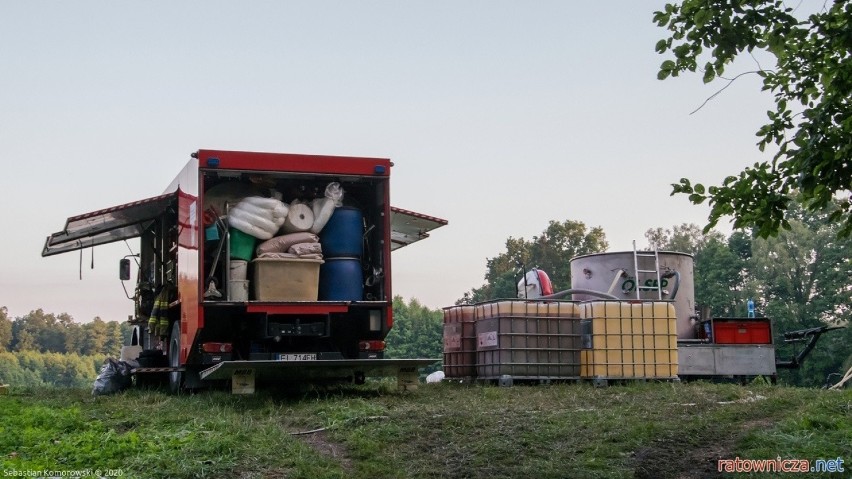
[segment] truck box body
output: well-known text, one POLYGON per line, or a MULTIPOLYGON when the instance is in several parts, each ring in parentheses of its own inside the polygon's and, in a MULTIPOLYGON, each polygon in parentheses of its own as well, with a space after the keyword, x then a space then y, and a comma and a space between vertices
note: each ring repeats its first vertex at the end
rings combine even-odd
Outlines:
POLYGON ((69 218, 64 229, 47 238, 42 255, 47 256, 135 237, 141 238, 136 304, 134 341, 146 350, 162 348, 170 359, 170 366, 194 374, 223 361, 301 361, 381 359, 386 335, 392 326, 391 251, 428 236, 427 231, 447 223, 443 220, 390 207, 390 163, 389 159, 205 150, 198 151, 161 196, 69 218), (227 221, 228 211, 244 196, 270 196, 272 190, 279 192, 285 204, 322 198, 329 183, 337 183, 343 188, 343 205, 361 215, 351 225, 360 228, 361 238, 350 238, 363 246, 355 256, 321 262, 293 259, 247 263, 247 281, 264 281, 249 288, 249 298, 229 299, 230 240, 235 234, 214 225, 217 216, 227 221), (321 263, 331 265, 320 271, 327 288, 336 288, 341 281, 356 282, 345 300, 319 298, 304 300, 270 300, 265 298, 292 297, 269 292, 277 286, 317 280, 311 265, 321 263), (158 334, 151 334, 152 315, 164 323, 158 334), (205 295, 211 288, 221 293, 221 297, 205 295), (259 286, 265 286, 264 293, 254 294, 259 286), (346 274, 336 272, 340 266, 346 267, 346 274))

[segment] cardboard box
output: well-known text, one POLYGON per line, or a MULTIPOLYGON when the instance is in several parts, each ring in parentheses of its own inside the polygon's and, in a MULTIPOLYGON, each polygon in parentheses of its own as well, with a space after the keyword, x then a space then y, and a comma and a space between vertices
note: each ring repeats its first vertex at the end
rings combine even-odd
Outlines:
POLYGON ((314 259, 282 258, 257 258, 251 262, 254 266, 253 281, 254 299, 260 301, 318 301, 319 268, 323 261, 314 259))

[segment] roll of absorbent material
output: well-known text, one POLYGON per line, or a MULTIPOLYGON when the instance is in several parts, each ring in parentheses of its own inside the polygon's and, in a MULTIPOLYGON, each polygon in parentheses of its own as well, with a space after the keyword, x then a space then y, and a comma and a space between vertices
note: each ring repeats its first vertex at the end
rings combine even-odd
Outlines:
POLYGON ((309 231, 314 223, 314 216, 311 207, 307 204, 293 202, 290 206, 290 208, 283 226, 284 232, 289 233, 305 231, 309 231))

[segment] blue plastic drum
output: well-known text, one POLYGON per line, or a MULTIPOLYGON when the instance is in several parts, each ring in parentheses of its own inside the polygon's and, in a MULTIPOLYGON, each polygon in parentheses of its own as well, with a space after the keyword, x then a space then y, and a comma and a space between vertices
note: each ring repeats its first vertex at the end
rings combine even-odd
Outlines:
POLYGON ((339 258, 325 258, 323 263, 320 267, 319 287, 318 292, 319 300, 332 301, 362 301, 364 292, 363 278, 360 258, 343 257, 339 258))
POLYGON ((344 206, 336 208, 329 220, 320 233, 320 240, 322 247, 323 257, 328 258, 343 257, 358 258, 362 257, 362 245, 364 230, 363 214, 360 209, 344 206))

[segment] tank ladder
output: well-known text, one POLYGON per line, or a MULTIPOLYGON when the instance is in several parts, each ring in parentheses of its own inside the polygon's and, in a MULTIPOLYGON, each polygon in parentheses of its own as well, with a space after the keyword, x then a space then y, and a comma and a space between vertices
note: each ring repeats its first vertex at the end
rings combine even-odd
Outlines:
POLYGON ((636 247, 636 241, 633 239, 633 245, 634 267, 636 286, 636 300, 641 299, 641 291, 656 291, 658 299, 662 301, 662 292, 659 265, 659 259, 657 245, 653 244, 653 252, 638 251, 636 247), (644 286, 640 281, 640 274, 648 275, 649 274, 654 274, 655 282, 653 286, 644 286), (654 269, 640 269, 640 258, 653 258, 654 262, 654 269))

